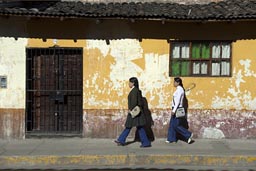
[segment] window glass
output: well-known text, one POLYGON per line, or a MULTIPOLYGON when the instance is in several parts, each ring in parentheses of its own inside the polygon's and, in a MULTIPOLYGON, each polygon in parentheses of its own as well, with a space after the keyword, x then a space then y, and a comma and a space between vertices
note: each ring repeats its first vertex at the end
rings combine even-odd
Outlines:
POLYGON ((212 74, 213 76, 217 76, 220 75, 220 63, 212 63, 212 74))
POLYGON ((192 44, 192 58, 195 59, 199 59, 200 57, 200 45, 201 44, 196 43, 192 44))
POLYGON ((209 59, 210 57, 210 47, 208 43, 203 44, 201 46, 202 54, 202 58, 205 59, 209 59))
POLYGON ((230 58, 230 45, 226 44, 223 44, 222 47, 222 58, 230 58))
POLYGON ((188 76, 189 74, 189 62, 182 62, 181 65, 181 75, 184 76, 188 76))
POLYGON ((180 63, 178 62, 174 62, 173 60, 172 67, 172 75, 175 76, 179 76, 180 72, 180 63))
POLYGON ((193 65, 193 74, 199 74, 200 72, 200 63, 196 62, 194 62, 193 65))
POLYGON ((208 67, 207 63, 203 62, 205 63, 201 63, 201 74, 207 74, 208 73, 207 70, 208 72, 208 67))
POLYGON ((182 53, 182 58, 189 58, 189 44, 188 43, 184 43, 182 46, 182 50, 181 48, 182 52, 181 55, 182 53))
POLYGON ((212 58, 220 58, 221 46, 217 44, 213 44, 212 51, 212 58))
POLYGON ((7 77, 5 76, 0 76, 0 88, 7 88, 7 77))
POLYGON ((172 56, 174 58, 179 58, 180 56, 180 47, 178 43, 177 45, 175 44, 173 45, 172 56))
POLYGON ((221 75, 229 75, 230 69, 230 63, 228 62, 222 62, 221 65, 221 75))

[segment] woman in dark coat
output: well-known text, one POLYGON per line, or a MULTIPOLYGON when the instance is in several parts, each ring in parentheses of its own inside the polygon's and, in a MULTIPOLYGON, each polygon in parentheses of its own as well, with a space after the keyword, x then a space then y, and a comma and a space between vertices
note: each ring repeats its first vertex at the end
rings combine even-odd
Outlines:
POLYGON ((141 146, 139 147, 151 147, 151 142, 149 141, 145 131, 143 127, 145 124, 146 123, 144 114, 142 110, 140 110, 140 113, 135 117, 133 119, 130 113, 136 106, 142 107, 142 95, 140 90, 139 89, 139 83, 137 78, 135 77, 131 77, 129 80, 129 86, 131 89, 131 90, 128 96, 128 107, 129 113, 128 113, 125 125, 126 128, 123 131, 117 140, 114 141, 119 145, 125 145, 125 143, 126 139, 130 132, 132 128, 133 127, 137 127, 139 134, 141 142, 141 146))

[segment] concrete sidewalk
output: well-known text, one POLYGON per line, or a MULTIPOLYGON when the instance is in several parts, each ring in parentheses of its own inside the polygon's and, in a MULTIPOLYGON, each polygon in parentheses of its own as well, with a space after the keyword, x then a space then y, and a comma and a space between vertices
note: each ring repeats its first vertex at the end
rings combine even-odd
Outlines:
POLYGON ((158 139, 152 143, 152 148, 140 148, 140 143, 137 142, 128 144, 127 146, 117 146, 112 139, 67 138, 65 139, 36 139, 14 140, 0 140, 0 169, 112 169, 126 168, 133 169, 139 168, 144 169, 173 169, 177 168, 181 169, 196 168, 200 167, 201 168, 213 169, 218 168, 222 169, 229 168, 248 170, 256 170, 256 140, 248 140, 226 139, 217 140, 203 139, 196 139, 194 143, 190 144, 180 141, 175 144, 166 144, 164 139, 158 139))

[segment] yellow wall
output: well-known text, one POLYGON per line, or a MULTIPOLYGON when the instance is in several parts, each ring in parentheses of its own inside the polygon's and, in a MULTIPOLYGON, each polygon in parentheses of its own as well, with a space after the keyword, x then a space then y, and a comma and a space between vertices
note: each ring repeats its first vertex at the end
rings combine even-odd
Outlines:
MULTIPOLYGON (((170 106, 173 90, 173 78, 169 76, 169 43, 165 40, 142 39, 141 41, 134 39, 123 39, 119 40, 110 40, 109 44, 104 40, 79 40, 75 42, 72 40, 57 40, 57 44, 61 47, 81 47, 84 49, 83 66, 83 109, 127 109, 127 95, 129 91, 128 84, 128 79, 133 76, 137 76, 140 82, 140 87, 147 99, 151 109, 156 108, 164 109, 170 106)), ((187 94, 190 109, 245 109, 252 110, 256 109, 256 93, 255 89, 256 81, 256 40, 240 40, 233 43, 232 56, 232 77, 184 77, 183 80, 185 89, 195 85, 187 94)), ((30 39, 28 43, 28 47, 49 47, 54 45, 52 40, 48 39, 45 43, 40 39, 30 39)))

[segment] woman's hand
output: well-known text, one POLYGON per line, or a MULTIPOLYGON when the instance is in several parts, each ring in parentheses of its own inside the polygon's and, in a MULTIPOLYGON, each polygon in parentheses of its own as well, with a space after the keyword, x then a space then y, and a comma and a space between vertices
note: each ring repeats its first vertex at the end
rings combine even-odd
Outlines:
POLYGON ((170 115, 174 115, 176 113, 174 112, 170 109, 168 109, 167 112, 170 113, 172 114, 170 115))

